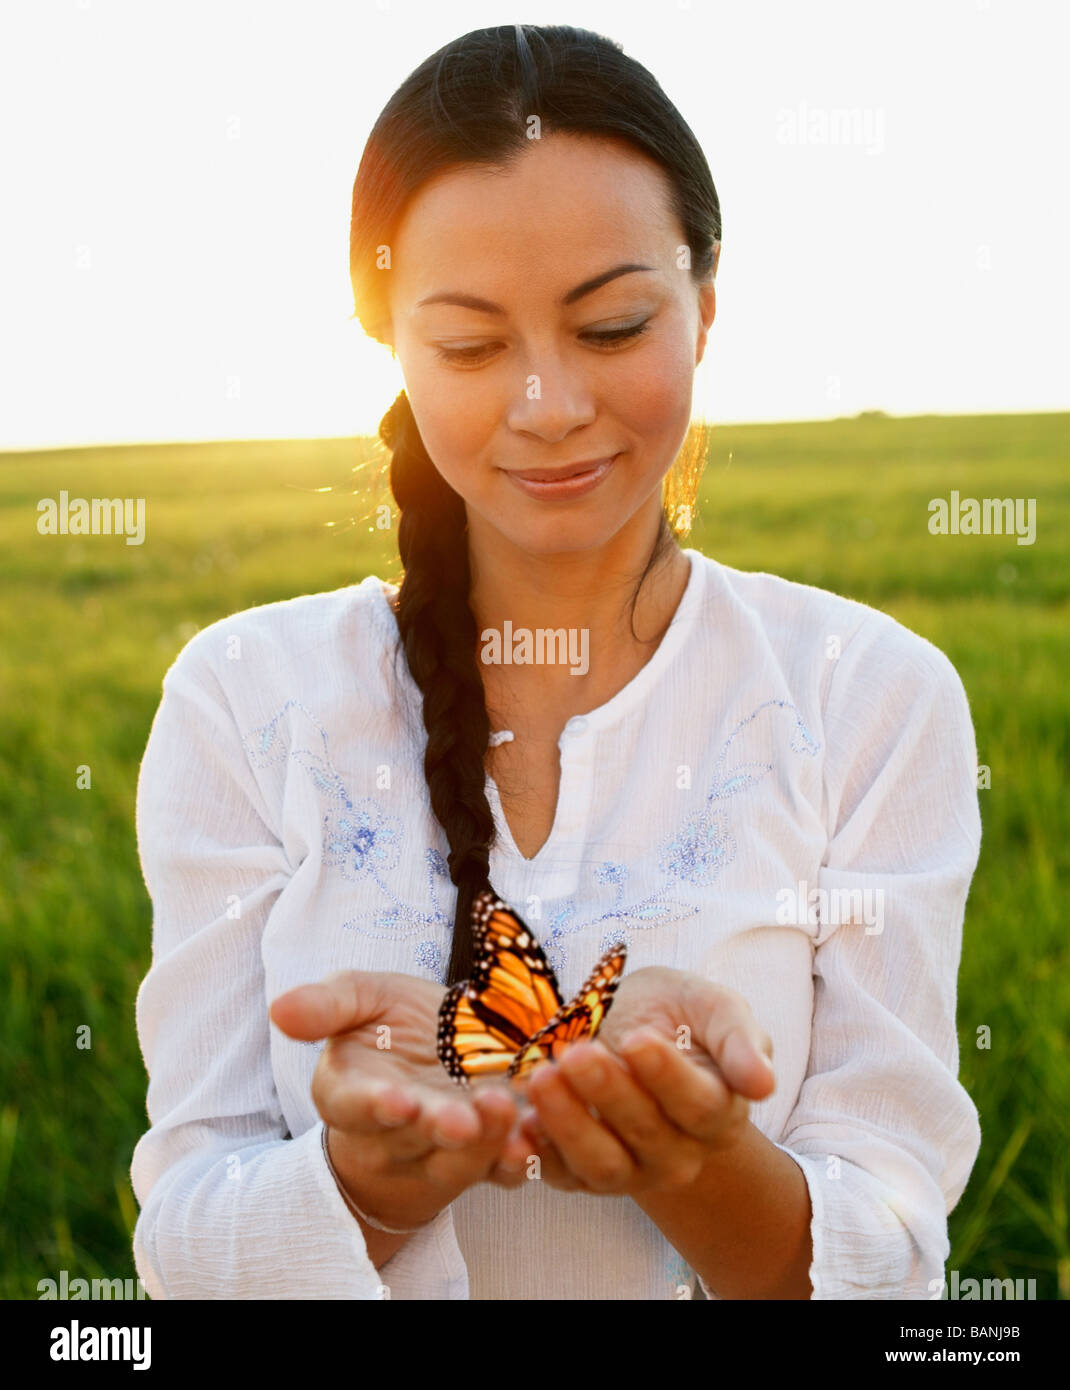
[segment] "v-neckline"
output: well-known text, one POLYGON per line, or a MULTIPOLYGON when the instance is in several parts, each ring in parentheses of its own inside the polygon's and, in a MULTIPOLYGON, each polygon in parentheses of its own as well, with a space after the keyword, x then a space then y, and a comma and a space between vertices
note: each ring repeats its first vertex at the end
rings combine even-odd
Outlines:
MULTIPOLYGON (((549 835, 532 858, 525 857, 517 846, 502 805, 499 788, 490 773, 485 771, 485 791, 498 833, 490 853, 502 852, 527 867, 543 867, 557 850, 563 816, 566 810, 565 801, 572 788, 568 770, 575 760, 566 753, 569 748, 579 749, 586 739, 611 727, 644 701, 689 637, 701 606, 705 576, 706 557, 695 548, 681 548, 690 565, 688 582, 658 646, 650 658, 618 692, 597 708, 568 720, 558 740, 560 770, 557 799, 549 835)), ((392 603, 397 591, 388 596, 382 580, 375 580, 375 590, 395 635, 398 629, 392 603)), ((498 730, 491 733, 491 739, 499 739, 512 731, 498 730)), ((417 697, 421 694, 413 681, 417 697)))
MULTIPOLYGON (((572 760, 568 755, 569 749, 578 747, 577 739, 587 738, 612 726, 643 700, 686 640, 697 613, 703 576, 701 552, 688 548, 683 550, 690 563, 688 582, 658 646, 649 659, 630 680, 605 703, 582 715, 574 716, 567 721, 557 741, 559 764, 558 790, 551 827, 543 843, 532 858, 524 856, 517 845, 506 815, 497 783, 489 771, 485 773, 485 792, 495 820, 502 849, 525 866, 542 867, 559 840, 566 799, 572 789, 568 777, 572 760)), ((510 730, 492 731, 491 740, 503 741, 503 735, 512 735, 510 730)))

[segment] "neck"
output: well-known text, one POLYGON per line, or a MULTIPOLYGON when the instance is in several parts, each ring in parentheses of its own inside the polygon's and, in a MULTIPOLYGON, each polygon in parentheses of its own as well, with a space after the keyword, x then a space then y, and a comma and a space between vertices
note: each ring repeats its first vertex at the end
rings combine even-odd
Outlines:
POLYGON ((626 670, 635 670, 649 659, 674 616, 691 574, 688 557, 675 545, 668 547, 644 578, 632 614, 631 601, 655 544, 660 513, 650 512, 644 524, 625 527, 601 547, 565 552, 535 553, 518 548, 499 532, 468 524, 472 580, 469 601, 482 642, 485 632, 516 633, 521 630, 561 629, 578 634, 586 631, 587 671, 575 676, 566 664, 481 664, 489 696, 505 683, 515 688, 517 684, 554 704, 579 702, 593 708, 626 670))

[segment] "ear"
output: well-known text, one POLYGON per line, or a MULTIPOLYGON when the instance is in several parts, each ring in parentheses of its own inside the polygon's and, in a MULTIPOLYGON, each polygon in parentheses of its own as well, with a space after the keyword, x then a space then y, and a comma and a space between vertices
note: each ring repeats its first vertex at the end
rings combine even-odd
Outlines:
POLYGON ((699 288, 699 328, 696 344, 696 366, 702 361, 706 345, 709 330, 714 320, 716 311, 716 292, 714 283, 718 266, 721 247, 720 239, 713 242, 712 264, 708 279, 699 288))
POLYGON ((712 278, 700 286, 698 293, 699 315, 699 324, 696 342, 696 367, 702 361, 706 347, 709 330, 714 320, 716 311, 716 291, 712 278))

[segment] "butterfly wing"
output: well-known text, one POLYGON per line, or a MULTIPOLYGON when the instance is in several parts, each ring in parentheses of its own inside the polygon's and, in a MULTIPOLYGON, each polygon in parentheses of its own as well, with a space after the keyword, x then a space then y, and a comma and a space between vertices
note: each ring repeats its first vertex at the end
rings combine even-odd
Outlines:
POLYGON ((467 1084, 469 1076, 498 1074, 507 1069, 520 1043, 492 1019, 487 1021, 476 1009, 474 992, 470 981, 461 981, 448 991, 440 1009, 437 1047, 439 1058, 451 1076, 461 1084, 467 1084))
POLYGON ((619 943, 601 958, 573 1000, 563 1006, 543 1028, 533 1035, 510 1063, 507 1074, 509 1079, 525 1079, 536 1066, 543 1062, 555 1060, 570 1043, 596 1035, 610 1007, 626 961, 627 950, 625 945, 619 943))
POLYGON ((473 930, 476 962, 471 980, 455 984, 445 995, 439 1014, 438 1054, 451 1077, 465 1085, 469 1078, 507 1072, 519 1050, 561 1010, 562 1002, 556 978, 535 938, 524 922, 490 891, 484 891, 473 902, 473 930))

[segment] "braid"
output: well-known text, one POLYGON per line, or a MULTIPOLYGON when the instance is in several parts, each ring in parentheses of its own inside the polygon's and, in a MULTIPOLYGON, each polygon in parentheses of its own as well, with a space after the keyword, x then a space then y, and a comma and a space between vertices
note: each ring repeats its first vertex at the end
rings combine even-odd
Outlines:
POLYGON ((447 985, 470 976, 473 958, 470 912, 476 894, 489 884, 489 851, 496 829, 486 794, 484 759, 491 730, 476 653, 478 634, 468 600, 470 581, 464 502, 435 468, 423 445, 407 395, 402 390, 380 423, 379 436, 391 451, 390 486, 401 513, 398 545, 404 573, 395 608, 401 643, 412 678, 422 693, 423 721, 428 735, 423 767, 433 812, 450 844, 449 873, 458 890, 447 985))

